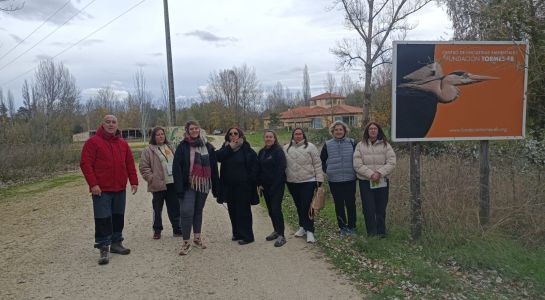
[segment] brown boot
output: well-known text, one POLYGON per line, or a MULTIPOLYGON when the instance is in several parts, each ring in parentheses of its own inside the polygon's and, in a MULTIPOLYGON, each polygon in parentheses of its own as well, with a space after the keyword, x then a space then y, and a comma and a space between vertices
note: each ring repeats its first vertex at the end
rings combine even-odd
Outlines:
POLYGON ((98 260, 98 264, 100 265, 104 265, 109 263, 109 257, 110 255, 109 246, 103 246, 99 248, 100 252, 100 256, 98 260))
POLYGON ((130 249, 124 247, 121 242, 115 242, 117 243, 112 243, 110 247, 110 251, 111 253, 115 253, 123 255, 127 255, 130 253, 130 249))

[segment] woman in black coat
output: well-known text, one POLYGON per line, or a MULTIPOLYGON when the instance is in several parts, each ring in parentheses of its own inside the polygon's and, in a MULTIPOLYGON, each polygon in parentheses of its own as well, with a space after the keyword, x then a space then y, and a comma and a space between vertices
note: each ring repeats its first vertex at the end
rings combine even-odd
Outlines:
POLYGON ((191 249, 190 237, 192 228, 194 235, 193 242, 195 246, 202 249, 206 248, 201 238, 201 233, 204 205, 209 192, 212 191, 213 197, 218 197, 219 178, 214 147, 207 141, 204 131, 201 131, 198 122, 194 121, 188 121, 185 126, 185 137, 178 146, 175 153, 173 163, 173 170, 174 184, 180 205, 181 219, 181 227, 183 242, 179 255, 187 255, 191 249))
POLYGON ((216 153, 217 160, 221 163, 220 172, 221 195, 217 202, 223 203, 227 203, 229 215, 232 226, 232 240, 237 241, 241 245, 245 245, 254 241, 254 236, 252 228, 252 218, 251 205, 259 202, 256 179, 258 166, 257 161, 257 155, 245 138, 241 129, 237 128, 230 128, 225 135, 225 143, 216 153))
POLYGON ((258 180, 259 189, 264 196, 272 223, 274 230, 265 240, 269 241, 275 240, 274 247, 282 247, 286 242, 284 234, 284 221, 282 211, 282 202, 284 195, 286 177, 285 173, 286 165, 286 160, 284 152, 281 146, 279 145, 277 136, 275 132, 271 130, 266 130, 264 134, 264 140, 265 146, 259 151, 258 156, 259 167, 258 180))

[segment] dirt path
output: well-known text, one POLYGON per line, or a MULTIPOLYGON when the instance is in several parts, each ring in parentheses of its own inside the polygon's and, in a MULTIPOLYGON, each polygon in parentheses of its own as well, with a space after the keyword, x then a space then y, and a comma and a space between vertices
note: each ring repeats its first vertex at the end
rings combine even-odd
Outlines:
POLYGON ((231 241, 230 225, 227 210, 210 197, 207 201, 204 213, 203 237, 209 248, 204 250, 194 248, 186 258, 177 255, 182 239, 171 237, 166 212, 163 212, 165 229, 162 240, 151 240, 152 215, 151 198, 142 184, 136 195, 127 196, 126 222, 124 233, 126 246, 133 250, 129 256, 112 255, 110 265, 97 266, 98 251, 92 248, 94 229, 92 217, 92 204, 83 179, 46 192, 28 197, 18 197, 0 201, 0 242, 0 299, 11 299, 217 299, 362 299, 362 295, 326 261, 315 246, 307 244, 304 240, 293 238, 293 231, 287 230, 288 243, 284 247, 276 248, 264 239, 272 227, 265 210, 260 207, 253 207, 256 242, 243 246, 231 241))

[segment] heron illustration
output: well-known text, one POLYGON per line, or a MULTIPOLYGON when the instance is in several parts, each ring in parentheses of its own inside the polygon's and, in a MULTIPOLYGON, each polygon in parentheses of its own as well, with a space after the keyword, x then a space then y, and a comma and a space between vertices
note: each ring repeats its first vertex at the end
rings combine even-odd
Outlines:
POLYGON ((458 86, 473 84, 488 80, 495 80, 500 78, 496 77, 474 74, 464 71, 454 71, 444 76, 440 63, 434 62, 423 67, 403 77, 403 79, 408 80, 409 82, 398 85, 398 87, 414 89, 434 94, 440 103, 450 103, 456 100, 460 94, 460 90, 458 86))

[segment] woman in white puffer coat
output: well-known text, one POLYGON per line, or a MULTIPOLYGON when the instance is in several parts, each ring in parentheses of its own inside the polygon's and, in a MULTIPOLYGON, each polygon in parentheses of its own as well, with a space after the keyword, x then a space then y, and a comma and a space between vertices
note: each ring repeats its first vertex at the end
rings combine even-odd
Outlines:
POLYGON ((378 123, 372 122, 366 126, 364 131, 363 140, 357 144, 353 158, 353 163, 359 183, 361 197, 364 217, 368 236, 377 236, 384 237, 386 233, 385 227, 386 209, 388 201, 389 191, 389 183, 388 176, 393 170, 396 164, 396 156, 383 131, 378 123))
POLYGON ((309 218, 309 209, 314 193, 315 188, 323 183, 324 179, 322 171, 321 162, 318 151, 315 145, 308 142, 305 134, 302 128, 296 128, 292 133, 292 137, 291 142, 283 147, 285 153, 287 165, 286 172, 286 177, 288 189, 295 203, 297 209, 300 229, 295 234, 296 238, 306 235, 308 243, 315 243, 314 228, 314 221, 309 218))

